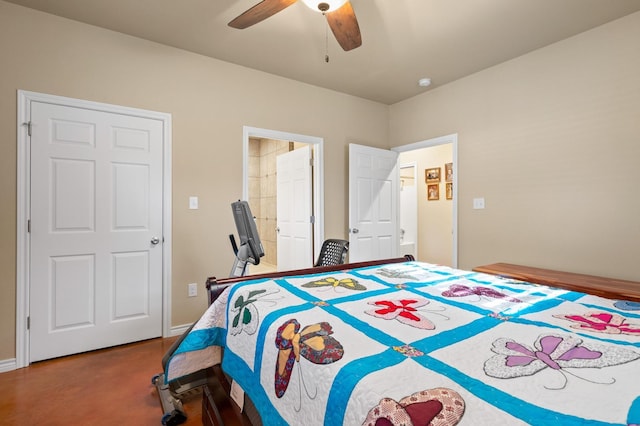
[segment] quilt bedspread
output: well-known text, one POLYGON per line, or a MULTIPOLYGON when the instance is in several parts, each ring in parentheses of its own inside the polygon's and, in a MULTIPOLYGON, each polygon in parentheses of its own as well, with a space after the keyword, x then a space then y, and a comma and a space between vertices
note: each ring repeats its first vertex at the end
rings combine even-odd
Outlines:
POLYGON ((546 425, 640 425, 640 309, 639 305, 489 275, 418 262, 407 262, 329 273, 250 281, 230 287, 216 310, 217 320, 205 319, 198 337, 187 338, 182 353, 199 352, 210 345, 226 347, 221 367, 248 393, 267 425, 379 425, 396 424, 470 425, 523 424, 546 425), (221 318, 220 305, 227 309, 221 318))

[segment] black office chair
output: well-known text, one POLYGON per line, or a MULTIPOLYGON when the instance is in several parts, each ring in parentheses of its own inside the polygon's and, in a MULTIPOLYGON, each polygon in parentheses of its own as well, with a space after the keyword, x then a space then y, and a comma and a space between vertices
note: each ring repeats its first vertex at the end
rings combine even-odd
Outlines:
POLYGON ((344 264, 349 246, 349 241, 338 239, 328 239, 323 242, 315 267, 322 266, 326 266, 344 264))

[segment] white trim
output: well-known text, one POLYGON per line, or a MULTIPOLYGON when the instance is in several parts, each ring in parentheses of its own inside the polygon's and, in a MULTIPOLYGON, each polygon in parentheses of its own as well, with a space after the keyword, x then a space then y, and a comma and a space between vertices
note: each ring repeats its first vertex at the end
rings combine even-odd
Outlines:
POLYGON ((163 320, 162 331, 162 336, 167 337, 171 335, 171 316, 172 284, 171 280, 172 274, 172 115, 169 113, 162 113, 163 131, 163 220, 162 228, 163 242, 163 273, 162 277, 163 281, 163 309, 162 316, 163 320))
POLYGON ((320 137, 311 136, 246 126, 243 126, 243 199, 248 201, 248 149, 250 137, 263 138, 290 141, 314 145, 313 182, 313 214, 315 218, 314 229, 314 249, 313 260, 317 257, 324 239, 324 170, 323 149, 324 139, 320 137))
POLYGON ((452 260, 452 267, 457 268, 458 262, 458 177, 457 179, 458 169, 457 165, 458 163, 457 157, 458 147, 458 134, 448 135, 417 142, 392 148, 393 151, 404 152, 446 144, 452 144, 453 179, 452 227, 452 243, 453 247, 452 260))
POLYGON ((16 243, 16 350, 16 368, 21 368, 29 365, 29 343, 26 321, 29 311, 29 257, 30 249, 27 229, 28 215, 30 211, 30 199, 29 195, 30 181, 30 161, 29 138, 26 125, 30 120, 30 100, 28 100, 29 92, 17 91, 18 106, 17 117, 17 207, 16 226, 17 230, 16 243))
POLYGON ((30 121, 30 105, 33 101, 121 114, 158 120, 163 123, 163 227, 162 231, 164 239, 163 250, 163 292, 162 333, 164 337, 169 337, 171 330, 171 263, 172 259, 171 216, 171 172, 172 114, 77 99, 20 90, 17 90, 17 204, 16 283, 16 368, 21 368, 29 365, 29 332, 26 326, 26 319, 29 314, 29 236, 27 232, 27 223, 30 210, 29 200, 30 176, 30 164, 29 137, 25 123, 30 121))
POLYGON ((0 360, 0 373, 2 373, 10 371, 17 369, 16 358, 11 358, 13 359, 0 360))
POLYGON ((170 330, 169 334, 164 337, 169 337, 180 336, 184 334, 191 326, 193 324, 182 324, 184 325, 175 326, 170 328, 170 330))

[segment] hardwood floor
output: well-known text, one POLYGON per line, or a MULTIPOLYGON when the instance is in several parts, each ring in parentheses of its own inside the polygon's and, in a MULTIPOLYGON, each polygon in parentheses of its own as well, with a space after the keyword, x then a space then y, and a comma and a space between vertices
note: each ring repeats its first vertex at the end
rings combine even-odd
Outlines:
MULTIPOLYGON (((112 348, 35 363, 28 367, 0 374, 0 425, 142 425, 160 425, 163 412, 155 387, 151 382, 152 377, 162 371, 162 357, 176 338, 155 339, 112 348)), ((184 402, 184 409, 188 418, 184 425, 201 425, 202 398, 198 393, 184 402)))

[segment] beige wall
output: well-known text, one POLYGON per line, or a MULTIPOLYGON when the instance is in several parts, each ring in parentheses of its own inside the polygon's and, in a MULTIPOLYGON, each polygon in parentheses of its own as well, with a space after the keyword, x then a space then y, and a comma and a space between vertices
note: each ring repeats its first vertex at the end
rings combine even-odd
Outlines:
POLYGON ((15 357, 16 141, 16 91, 20 89, 171 113, 173 120, 173 201, 172 324, 176 326, 192 322, 200 316, 207 304, 202 286, 198 298, 187 298, 187 282, 203 283, 208 275, 227 276, 232 266, 233 257, 227 235, 235 230, 229 204, 242 196, 242 125, 321 137, 325 140, 325 187, 333 189, 325 194, 325 231, 327 235, 346 236, 347 212, 334 207, 345 205, 348 196, 346 179, 348 143, 354 142, 381 147, 387 146, 388 124, 388 106, 308 85, 27 9, 0 1, 0 148, 1 197, 0 212, 0 267, 3 271, 0 286, 0 361, 15 357), (188 210, 189 195, 198 195, 200 209, 188 210))
POLYGON ((459 266, 467 269, 478 265, 502 261, 640 281, 640 191, 640 12, 619 20, 391 106, 390 111, 390 139, 396 146, 458 132, 459 266), (473 197, 486 197, 486 210, 472 210, 473 197))
POLYGON ((453 201, 446 199, 444 168, 444 164, 452 161, 453 155, 453 148, 451 143, 401 153, 398 160, 402 163, 409 162, 415 162, 417 166, 417 178, 418 236, 418 249, 417 260, 444 265, 452 266, 453 238, 452 234, 453 226, 453 201), (427 200, 427 185, 425 181, 425 168, 441 168, 441 181, 439 185, 439 200, 427 200))

